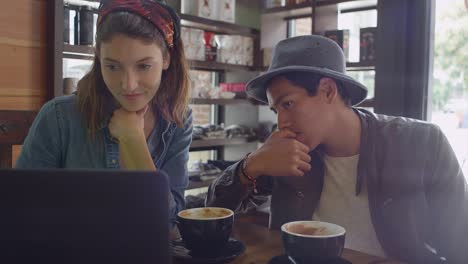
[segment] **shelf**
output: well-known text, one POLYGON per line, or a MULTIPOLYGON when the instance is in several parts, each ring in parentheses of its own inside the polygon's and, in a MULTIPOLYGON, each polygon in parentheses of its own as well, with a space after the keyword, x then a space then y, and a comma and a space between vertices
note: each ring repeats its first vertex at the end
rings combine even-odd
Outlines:
POLYGON ((263 14, 282 13, 290 13, 287 15, 299 15, 296 13, 308 13, 312 12, 312 1, 308 2, 307 2, 299 4, 283 6, 276 7, 263 9, 262 12, 263 14))
POLYGON ((235 99, 237 98, 231 99, 216 99, 198 98, 192 98, 190 104, 202 104, 207 105, 209 104, 226 105, 246 104, 251 103, 248 100, 244 99, 235 99))
POLYGON ((84 46, 76 45, 64 44, 63 47, 63 58, 75 59, 92 60, 94 59, 94 47, 90 46, 84 46))
POLYGON ((189 184, 187 188, 185 189, 187 190, 200 188, 207 187, 210 185, 213 180, 199 181, 191 181, 189 177, 189 184))
POLYGON ((73 53, 90 55, 94 56, 94 47, 91 46, 77 45, 64 44, 64 52, 69 53, 73 53))
POLYGON ((190 148, 191 150, 200 148, 201 150, 202 148, 219 147, 233 145, 241 145, 252 142, 256 142, 255 141, 254 139, 244 138, 224 138, 220 139, 215 139, 197 140, 193 140, 191 145, 190 148))
POLYGON ((347 61, 346 66, 347 71, 368 71, 375 70, 375 62, 348 62, 347 61))
MULTIPOLYGON (((262 10, 262 14, 274 14, 283 17, 292 17, 297 16, 308 15, 312 16, 313 0, 304 3, 291 5, 268 8, 262 10)), ((334 5, 341 3, 350 2, 356 2, 356 0, 316 0, 316 7, 320 7, 334 5)))
MULTIPOLYGON (((368 71, 375 70, 375 62, 347 62, 346 65, 346 70, 349 71, 368 71)), ((268 67, 263 67, 259 68, 259 70, 264 72, 268 70, 268 67)))
POLYGON ((218 71, 237 71, 241 70, 246 71, 253 71, 256 69, 252 66, 239 65, 231 64, 221 63, 214 61, 206 61, 192 60, 188 60, 191 69, 203 70, 218 71))
POLYGON ((184 14, 180 14, 181 20, 181 26, 193 27, 215 32, 218 33, 232 34, 236 34, 255 37, 259 37, 259 30, 252 28, 239 25, 227 22, 208 19, 201 17, 192 15, 184 14))
POLYGON ((325 6, 334 5, 341 3, 350 2, 356 2, 360 6, 359 1, 353 0, 317 0, 316 3, 317 7, 325 6))
POLYGON ((63 2, 64 6, 66 6, 72 9, 76 9, 77 10, 83 6, 85 6, 90 7, 92 12, 97 14, 98 12, 99 2, 101 1, 97 0, 64 0, 63 2))

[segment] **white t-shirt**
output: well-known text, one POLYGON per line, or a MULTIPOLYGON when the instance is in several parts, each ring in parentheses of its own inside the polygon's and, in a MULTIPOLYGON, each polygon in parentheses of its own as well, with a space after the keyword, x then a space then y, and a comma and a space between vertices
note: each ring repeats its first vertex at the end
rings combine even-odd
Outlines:
POLYGON ((372 255, 386 257, 385 253, 382 248, 376 236, 375 230, 371 219, 368 200, 367 185, 363 183, 361 193, 356 197, 355 190, 359 155, 347 157, 333 157, 324 155, 325 172, 323 189, 319 203, 313 215, 313 220, 334 223, 344 227, 346 230, 345 247, 372 255))

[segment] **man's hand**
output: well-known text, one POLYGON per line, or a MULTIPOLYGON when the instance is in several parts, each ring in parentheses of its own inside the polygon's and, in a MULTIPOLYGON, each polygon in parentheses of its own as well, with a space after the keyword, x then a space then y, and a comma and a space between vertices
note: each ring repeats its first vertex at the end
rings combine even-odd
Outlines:
POLYGON ((296 138, 296 134, 290 130, 274 131, 262 147, 250 155, 245 162, 245 170, 248 175, 255 178, 261 175, 278 176, 302 176, 312 168, 310 164, 311 158, 308 154, 310 150, 307 146, 295 139, 296 138))
POLYGON ((122 108, 115 110, 109 124, 109 129, 112 136, 117 139, 121 142, 134 139, 140 137, 145 138, 144 129, 144 116, 149 107, 147 105, 142 109, 136 112, 130 112, 122 108))

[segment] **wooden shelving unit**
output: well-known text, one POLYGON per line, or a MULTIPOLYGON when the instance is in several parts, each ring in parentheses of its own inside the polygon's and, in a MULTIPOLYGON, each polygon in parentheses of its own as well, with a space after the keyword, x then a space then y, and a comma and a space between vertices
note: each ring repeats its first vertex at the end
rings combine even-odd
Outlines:
MULTIPOLYGON (((197 28, 210 31, 217 33, 230 34, 234 34, 252 37, 254 41, 254 66, 237 65, 231 64, 221 63, 214 61, 208 61, 188 60, 190 68, 196 70, 202 70, 219 72, 232 71, 257 71, 259 63, 260 32, 256 29, 235 24, 222 21, 213 20, 186 14, 180 14, 182 26, 197 28)), ((53 97, 62 95, 61 88, 62 71, 61 66, 63 58, 71 59, 92 60, 94 57, 94 47, 65 44, 63 44, 63 28, 56 26, 54 29, 54 58, 55 64, 59 65, 54 72, 54 90, 53 97)), ((61 23, 58 21, 63 21, 63 16, 64 0, 54 0, 54 15, 56 23, 61 23)), ((210 103, 216 104, 219 102, 211 102, 210 103)), ((224 101, 219 101, 222 105, 224 101)), ((75 7, 71 5, 70 7, 75 7)))
MULTIPOLYGON (((247 71, 256 71, 260 70, 260 31, 256 29, 226 22, 213 20, 186 14, 180 14, 182 26, 197 28, 217 33, 242 35, 252 37, 254 41, 254 66, 235 65, 210 61, 189 60, 190 69, 199 70, 214 71, 220 73, 220 81, 224 80, 223 76, 225 72, 247 71)), ((52 33, 54 34, 54 57, 56 68, 54 71, 54 91, 53 96, 57 96, 61 95, 62 75, 62 66, 63 58, 90 60, 94 59, 94 47, 87 46, 63 45, 63 28, 55 26, 52 33)), ((343 0, 339 1, 327 0, 311 0, 307 2, 290 6, 270 8, 262 11, 263 14, 273 14, 283 18, 288 16, 301 15, 306 15, 315 16, 315 11, 314 7, 326 6, 344 2, 354 1, 356 0, 343 0)), ((226 146, 241 146, 254 141, 257 139, 237 138, 232 139, 224 139, 194 140, 190 147, 190 151, 205 150, 221 150, 226 146)), ((213 105, 217 105, 218 112, 217 116, 221 118, 218 122, 224 122, 223 118, 226 105, 236 105, 249 104, 249 101, 245 99, 215 99, 193 98, 190 104, 213 105)), ((57 26, 63 19, 63 0, 50 0, 54 2, 54 16, 57 26)), ((375 70, 375 66, 369 63, 347 63, 347 70, 351 71, 356 70, 375 70)), ((191 181, 188 189, 195 188, 205 187, 209 185, 211 181, 203 181, 199 182, 191 181)), ((360 106, 365 107, 370 107, 374 106, 372 98, 363 102, 360 106)))

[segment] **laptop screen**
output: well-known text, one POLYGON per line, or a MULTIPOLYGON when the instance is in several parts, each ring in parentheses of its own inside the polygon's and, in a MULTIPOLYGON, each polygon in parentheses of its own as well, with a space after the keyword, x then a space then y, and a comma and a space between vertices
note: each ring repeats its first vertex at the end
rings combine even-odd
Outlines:
POLYGON ((169 238, 169 189, 167 177, 163 171, 154 172, 111 170, 0 170, 0 263, 41 263, 170 263, 169 238))

